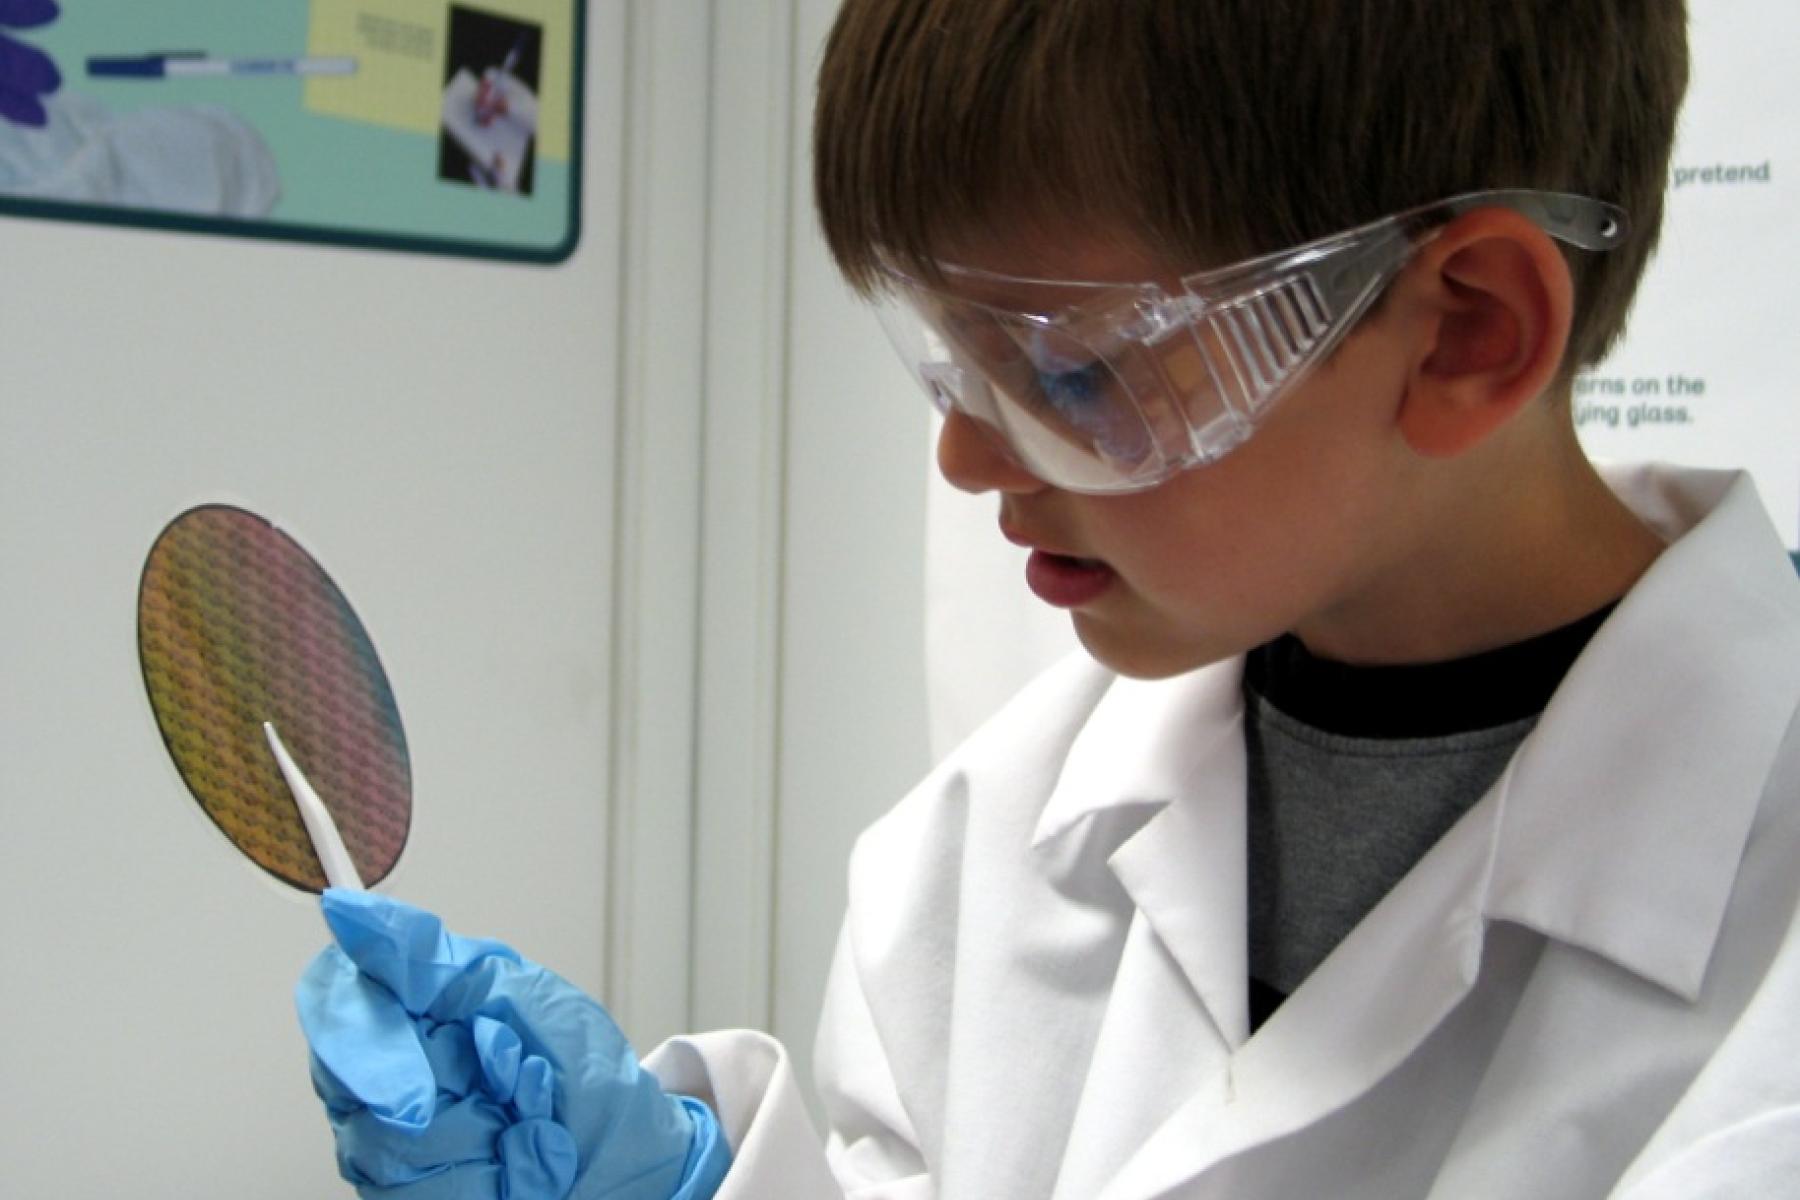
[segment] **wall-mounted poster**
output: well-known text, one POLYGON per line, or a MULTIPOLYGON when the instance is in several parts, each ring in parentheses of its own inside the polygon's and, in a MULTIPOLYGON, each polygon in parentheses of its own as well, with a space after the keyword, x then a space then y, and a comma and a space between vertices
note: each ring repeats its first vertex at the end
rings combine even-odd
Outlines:
POLYGON ((0 213, 548 262, 566 259, 578 239, 583 0, 140 0, 0 0, 0 213))

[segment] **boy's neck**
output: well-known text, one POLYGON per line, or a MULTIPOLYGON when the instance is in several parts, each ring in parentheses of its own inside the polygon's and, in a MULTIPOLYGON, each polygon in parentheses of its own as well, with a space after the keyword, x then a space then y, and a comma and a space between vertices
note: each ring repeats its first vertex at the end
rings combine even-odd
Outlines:
POLYGON ((1608 487, 1582 451, 1564 413, 1548 404, 1459 459, 1424 464, 1418 476, 1418 510, 1433 514, 1395 546, 1385 568, 1370 572, 1371 587, 1353 593, 1353 600, 1294 631, 1313 654, 1349 663, 1402 663, 1447 661, 1519 642, 1574 621, 1622 597, 1662 550, 1664 544, 1608 487))

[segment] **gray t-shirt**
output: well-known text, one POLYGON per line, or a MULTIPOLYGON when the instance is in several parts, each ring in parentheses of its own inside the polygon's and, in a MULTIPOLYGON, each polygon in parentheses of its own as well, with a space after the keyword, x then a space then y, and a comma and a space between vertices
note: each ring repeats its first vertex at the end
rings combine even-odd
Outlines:
POLYGON ((1312 656, 1296 638, 1284 637, 1251 653, 1245 674, 1248 787, 1248 901, 1252 1023, 1259 1026, 1498 778, 1590 637, 1612 610, 1610 605, 1578 621, 1521 643, 1455 661, 1412 666, 1353 667, 1312 656))
POLYGON ((1250 969, 1253 977, 1283 994, 1291 993, 1421 857, 1490 788, 1537 719, 1532 716, 1489 729, 1429 738, 1346 737, 1318 730, 1282 713, 1263 697, 1251 696, 1248 703, 1250 969))

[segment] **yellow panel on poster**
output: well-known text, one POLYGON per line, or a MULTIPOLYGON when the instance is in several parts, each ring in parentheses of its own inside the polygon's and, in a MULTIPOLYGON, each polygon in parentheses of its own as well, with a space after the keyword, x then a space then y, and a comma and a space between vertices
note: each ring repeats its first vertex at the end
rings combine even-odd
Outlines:
POLYGON ((541 40, 536 58, 542 65, 537 87, 537 152, 547 161, 569 160, 572 87, 570 49, 575 32, 574 0, 481 0, 480 5, 412 0, 311 0, 308 53, 315 56, 351 56, 359 59, 358 73, 350 79, 308 79, 305 91, 305 107, 314 112, 428 135, 439 133, 443 120, 447 76, 454 65, 479 73, 483 68, 501 66, 500 62, 449 63, 453 21, 458 14, 472 13, 515 21, 534 30, 541 40))

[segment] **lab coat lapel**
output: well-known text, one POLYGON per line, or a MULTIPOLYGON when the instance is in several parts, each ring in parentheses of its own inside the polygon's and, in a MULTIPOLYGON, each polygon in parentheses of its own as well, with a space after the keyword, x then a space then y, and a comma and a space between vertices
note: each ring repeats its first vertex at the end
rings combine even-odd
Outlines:
POLYGON ((1135 809, 1151 813, 1110 855, 1109 866, 1181 967, 1224 1044, 1235 1045, 1245 1037, 1244 751, 1242 737, 1241 660, 1213 666, 1173 681, 1149 683, 1117 679, 1072 747, 1033 838, 1041 854, 1055 853, 1049 844, 1101 824, 1092 819, 1103 813, 1135 809))
POLYGON ((1065 1161, 1057 1196, 1154 1196, 1235 1154, 1317 1120, 1372 1087, 1432 1031, 1475 981, 1482 944, 1480 905, 1492 816, 1452 831, 1469 845, 1451 847, 1414 875, 1318 970, 1253 1041, 1247 1041, 1246 770, 1242 736, 1241 661, 1161 685, 1116 682, 1072 751, 1036 834, 1042 848, 1078 829, 1101 829, 1098 813, 1148 805, 1151 814, 1110 854, 1109 865, 1137 908, 1070 1141, 1082 1147, 1065 1161))
POLYGON ((1231 1053, 1247 1035, 1244 780, 1239 669, 1227 664, 1171 685, 1179 694, 1131 727, 1138 756, 1130 761, 1113 754, 1116 801, 1128 795, 1158 806, 1109 856, 1109 865, 1135 907, 1070 1136, 1070 1149, 1057 1180, 1057 1200, 1089 1200, 1145 1138, 1196 1090, 1222 1087, 1231 1053), (1118 762, 1133 761, 1131 779, 1119 781, 1118 762))
POLYGON ((1479 971, 1485 927, 1480 908, 1497 805, 1491 792, 1313 973, 1256 1034, 1237 1049, 1218 1080, 1194 1094, 1153 1134, 1099 1195, 1105 1200, 1143 1200, 1167 1194, 1228 1158, 1319 1121, 1360 1097, 1404 1061, 1471 990, 1479 971))
POLYGON ((1194 762, 1194 771, 1182 792, 1114 853, 1109 863, 1137 908, 1180 969, 1209 1018, 1219 1044, 1235 1048, 1248 1037, 1245 764, 1238 717, 1233 722, 1234 737, 1194 762))

